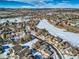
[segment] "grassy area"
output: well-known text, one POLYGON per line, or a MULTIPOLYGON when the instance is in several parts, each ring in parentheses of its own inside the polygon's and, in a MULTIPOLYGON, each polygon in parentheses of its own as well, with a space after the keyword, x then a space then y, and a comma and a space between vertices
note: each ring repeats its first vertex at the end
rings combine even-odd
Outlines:
POLYGON ((66 25, 60 25, 56 27, 61 28, 68 30, 66 31, 68 31, 76 33, 79 33, 79 28, 66 25))
POLYGON ((74 33, 79 33, 79 28, 75 27, 67 26, 65 27, 67 31, 76 32, 74 33))

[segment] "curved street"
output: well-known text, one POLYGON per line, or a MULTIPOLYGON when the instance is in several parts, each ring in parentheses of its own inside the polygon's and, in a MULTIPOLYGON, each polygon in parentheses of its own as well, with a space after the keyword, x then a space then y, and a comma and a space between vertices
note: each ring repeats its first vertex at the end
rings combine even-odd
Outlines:
POLYGON ((43 40, 40 38, 39 38, 36 36, 30 33, 31 35, 40 40, 43 42, 44 42, 51 46, 55 51, 59 58, 60 59, 65 59, 61 52, 54 46, 44 40, 43 40))

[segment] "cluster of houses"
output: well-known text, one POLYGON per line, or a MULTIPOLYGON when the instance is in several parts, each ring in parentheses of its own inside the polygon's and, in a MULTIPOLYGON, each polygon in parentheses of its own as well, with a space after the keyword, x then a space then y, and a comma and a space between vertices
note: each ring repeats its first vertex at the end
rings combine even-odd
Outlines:
MULTIPOLYGON (((40 38, 46 42, 47 42, 55 47, 64 55, 68 55, 68 56, 78 56, 79 55, 79 48, 77 47, 72 46, 69 42, 66 41, 63 41, 63 39, 59 37, 56 37, 50 34, 48 31, 45 30, 45 29, 40 29, 36 27, 33 27, 33 29, 31 29, 31 31, 35 36, 37 36, 38 38, 40 38)), ((37 46, 37 48, 40 47, 41 44, 38 43, 36 44, 37 46), (38 45, 37 44, 38 44, 38 45)), ((31 20, 29 23, 31 24, 31 22, 33 23, 31 20)), ((34 24, 35 24, 35 21, 34 21, 34 24)), ((44 49, 44 46, 43 49, 44 49)), ((33 25, 34 26, 34 25, 33 25)), ((42 50, 42 49, 41 50, 42 50)))
MULTIPOLYGON (((10 49, 9 53, 8 57, 9 55, 9 58, 13 56, 12 55, 18 54, 18 52, 19 52, 24 48, 22 47, 27 47, 25 46, 21 46, 21 44, 24 44, 34 39, 34 37, 29 34, 31 33, 28 33, 28 30, 25 26, 25 22, 18 22, 20 23, 11 22, 7 21, 7 22, 0 24, 0 54, 4 54, 6 51, 6 49, 10 49), (26 31, 26 29, 27 29, 27 30, 26 31), (9 45, 10 45, 10 46, 9 47, 9 45), (10 57, 10 55, 11 55, 11 56, 10 57)), ((19 53, 20 55, 23 53, 19 53)), ((25 53, 27 52, 26 50, 25 53)), ((7 54, 8 54, 8 53, 7 52, 7 54)), ((16 57, 16 59, 17 59, 17 58, 16 57)))
MULTIPOLYGON (((7 58, 10 59, 56 59, 57 57, 58 56, 59 58, 59 55, 55 54, 55 51, 57 54, 57 52, 61 54, 60 59, 65 55, 70 56, 79 56, 79 48, 77 47, 72 46, 69 42, 65 41, 61 38, 57 36, 57 37, 53 35, 51 35, 48 31, 44 29, 40 29, 36 27, 37 25, 40 21, 40 20, 45 19, 47 19, 49 23, 50 23, 59 27, 60 25, 60 27, 65 29, 66 28, 67 30, 75 28, 74 30, 75 32, 79 32, 79 23, 78 19, 79 17, 78 15, 73 15, 75 14, 71 12, 69 13, 62 13, 55 11, 55 12, 52 10, 48 10, 49 9, 45 10, 33 10, 29 12, 29 10, 28 9, 29 14, 28 12, 28 15, 33 17, 28 18, 29 20, 30 18, 30 20, 26 22, 22 17, 21 21, 22 20, 21 22, 17 22, 17 20, 14 21, 16 22, 9 22, 8 20, 5 22, 0 24, 0 58, 1 56, 1 55, 5 53, 6 49, 8 49, 7 58), (36 43, 31 46, 28 46, 24 45, 23 47, 23 44, 25 44, 29 42, 30 41, 34 40, 36 38, 39 40, 36 43), (75 19, 76 19, 78 20, 74 20, 75 19), (6 46, 9 45, 11 46, 6 46)), ((21 12, 27 12, 25 11, 27 10, 23 11, 21 12)), ((26 18, 27 19, 27 16, 26 18)))

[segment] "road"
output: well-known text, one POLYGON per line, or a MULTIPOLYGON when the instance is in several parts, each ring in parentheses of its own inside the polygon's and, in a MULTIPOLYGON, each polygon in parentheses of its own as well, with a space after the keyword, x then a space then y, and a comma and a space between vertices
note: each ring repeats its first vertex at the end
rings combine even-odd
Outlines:
POLYGON ((39 38, 36 36, 30 33, 31 35, 40 40, 43 42, 44 42, 51 46, 55 51, 59 57, 59 59, 65 59, 63 55, 59 52, 57 48, 52 45, 44 40, 43 40, 40 38, 39 38))

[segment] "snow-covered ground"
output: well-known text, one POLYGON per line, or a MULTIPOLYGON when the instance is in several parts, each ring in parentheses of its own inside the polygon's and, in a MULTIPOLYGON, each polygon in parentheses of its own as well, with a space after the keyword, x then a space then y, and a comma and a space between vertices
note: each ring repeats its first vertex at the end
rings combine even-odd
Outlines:
POLYGON ((77 56, 70 56, 64 55, 65 57, 65 59, 69 59, 73 58, 74 59, 79 59, 79 57, 77 56))
POLYGON ((9 51, 8 50, 10 49, 6 49, 6 50, 7 51, 2 54, 0 54, 0 59, 6 59, 8 57, 7 54, 9 51))
POLYGON ((54 26, 49 23, 48 22, 46 19, 42 19, 44 20, 40 20, 39 24, 36 26, 41 29, 45 29, 51 34, 55 36, 59 36, 61 38, 65 41, 67 41, 71 43, 73 45, 79 47, 79 36, 77 35, 76 34, 76 33, 69 32, 65 32, 61 29, 58 28, 54 26))
MULTIPOLYGON (((0 54, 0 59, 6 59, 8 57, 7 54, 9 51, 9 49, 5 49, 5 52, 2 54, 0 54)), ((2 46, 7 46, 11 48, 14 46, 11 44, 7 44, 2 46)))
POLYGON ((33 40, 28 42, 24 44, 20 44, 23 46, 31 46, 39 40, 37 39, 33 39, 33 40))
POLYGON ((23 30, 22 32, 18 32, 18 34, 14 37, 16 40, 21 38, 24 37, 25 34, 23 30))
MULTIPOLYGON (((30 47, 39 40, 37 39, 33 39, 33 40, 28 42, 24 44, 21 44, 21 46, 30 46, 30 47)), ((0 54, 0 58, 7 58, 7 54, 9 51, 8 50, 10 49, 5 49, 5 52, 2 54, 0 54)), ((7 46, 11 48, 15 45, 9 44, 4 45, 2 46, 7 46)), ((36 54, 38 54, 37 52, 36 54)))
POLYGON ((8 19, 9 22, 21 22, 21 17, 15 17, 17 18, 12 18, 0 19, 0 23, 3 23, 7 21, 8 19), (16 20, 17 21, 15 21, 15 20, 16 20))
POLYGON ((31 17, 32 16, 25 16, 24 19, 21 17, 9 18, 4 19, 0 19, 0 24, 6 22, 8 20, 10 22, 14 22, 18 23, 19 22, 26 21, 26 22, 30 20, 31 19, 27 19, 31 17))

